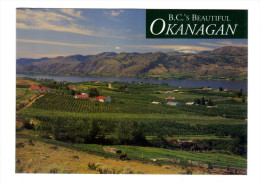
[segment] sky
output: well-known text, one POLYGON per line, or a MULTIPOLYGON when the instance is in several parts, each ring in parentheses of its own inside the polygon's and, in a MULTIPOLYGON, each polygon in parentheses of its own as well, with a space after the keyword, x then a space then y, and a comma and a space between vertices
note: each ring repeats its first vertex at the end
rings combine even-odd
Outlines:
POLYGON ((59 9, 17 9, 16 23, 17 33, 16 31, 17 58, 34 58, 64 56, 77 54, 88 55, 97 54, 103 52, 114 52, 118 53, 125 52, 129 53, 134 52, 144 53, 149 52, 164 52, 175 51, 187 53, 197 53, 201 51, 210 50, 225 46, 247 46, 247 39, 146 39, 145 28, 146 11, 142 9, 59 9))

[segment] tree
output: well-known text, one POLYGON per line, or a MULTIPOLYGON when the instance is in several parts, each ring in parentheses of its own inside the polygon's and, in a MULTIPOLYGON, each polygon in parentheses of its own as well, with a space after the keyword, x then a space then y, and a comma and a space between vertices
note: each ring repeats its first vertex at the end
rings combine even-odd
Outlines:
POLYGON ((93 97, 100 96, 100 94, 97 88, 89 88, 88 91, 89 97, 93 97))
POLYGON ((75 95, 75 91, 73 90, 71 90, 71 95, 74 96, 75 95))
POLYGON ((88 131, 87 140, 85 141, 90 142, 94 142, 96 138, 96 137, 98 134, 100 130, 100 127, 98 122, 94 122, 91 118, 88 123, 89 123, 89 127, 88 131))
POLYGON ((211 97, 208 102, 208 106, 213 106, 214 104, 211 99, 211 97))
POLYGON ((219 91, 223 91, 223 87, 219 87, 219 91))
POLYGON ((147 143, 146 139, 141 128, 139 127, 137 122, 134 122, 133 125, 133 129, 134 129, 133 133, 134 139, 133 143, 136 145, 146 145, 147 143))
POLYGON ((205 105, 205 100, 203 96, 201 100, 201 105, 205 105))
POLYGON ((245 103, 246 102, 246 98, 245 97, 242 99, 242 103, 245 103))
POLYGON ((200 105, 201 104, 201 100, 200 99, 196 99, 194 100, 195 104, 199 104, 200 105))
POLYGON ((247 155, 247 136, 245 135, 240 135, 236 137, 231 143, 230 148, 229 148, 231 152, 237 155, 242 155, 240 156, 246 157, 247 155))
POLYGON ((119 122, 117 125, 115 134, 116 138, 116 143, 119 144, 123 144, 140 145, 144 145, 146 144, 146 140, 145 137, 142 132, 141 128, 139 127, 137 122, 119 122))
POLYGON ((117 125, 115 134, 116 138, 116 143, 121 144, 129 144, 133 142, 134 138, 133 134, 134 130, 133 131, 132 123, 120 122, 117 125))
POLYGON ((127 88, 123 85, 120 85, 118 88, 118 90, 123 91, 127 88))
POLYGON ((243 95, 243 90, 241 88, 240 90, 237 94, 237 95, 240 99, 243 95))

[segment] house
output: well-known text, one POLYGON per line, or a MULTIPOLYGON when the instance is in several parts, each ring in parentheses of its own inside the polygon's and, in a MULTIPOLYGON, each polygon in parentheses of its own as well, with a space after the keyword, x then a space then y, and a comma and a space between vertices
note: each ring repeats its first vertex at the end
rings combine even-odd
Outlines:
POLYGON ((172 94, 172 91, 166 91, 163 93, 168 94, 172 94))
POLYGON ((32 86, 28 89, 31 90, 38 90, 39 88, 39 86, 32 86))
POLYGON ((105 98, 104 101, 105 102, 111 103, 112 101, 110 97, 111 96, 109 96, 105 98))
POLYGON ((52 89, 47 87, 41 86, 43 87, 36 86, 32 86, 28 89, 31 90, 36 90, 40 92, 52 92, 52 89))
POLYGON ((111 96, 106 97, 102 96, 97 96, 99 97, 91 98, 91 100, 96 101, 102 102, 106 102, 110 103, 112 101, 110 97, 111 96))
POLYGON ((155 104, 159 104, 159 102, 153 101, 150 103, 155 104))
POLYGON ((196 103, 194 102, 187 102, 186 105, 194 105, 196 103))
POLYGON ((108 88, 111 89, 112 87, 112 85, 109 81, 108 83, 108 88))
POLYGON ((76 98, 88 99, 88 94, 84 93, 81 93, 81 95, 75 95, 75 99, 76 98))
POLYGON ((203 90, 209 90, 209 88, 203 88, 203 90))
POLYGON ((43 86, 39 88, 40 93, 41 92, 45 92, 47 89, 48 88, 43 86))
POLYGON ((228 88, 225 88, 224 91, 228 91, 228 88))
POLYGON ((168 100, 172 100, 176 98, 170 96, 164 99, 168 100))
POLYGON ((167 105, 179 107, 183 105, 182 104, 178 102, 174 102, 171 101, 167 102, 167 105))
POLYGON ((52 92, 52 89, 47 87, 42 86, 42 87, 37 90, 40 92, 52 92))

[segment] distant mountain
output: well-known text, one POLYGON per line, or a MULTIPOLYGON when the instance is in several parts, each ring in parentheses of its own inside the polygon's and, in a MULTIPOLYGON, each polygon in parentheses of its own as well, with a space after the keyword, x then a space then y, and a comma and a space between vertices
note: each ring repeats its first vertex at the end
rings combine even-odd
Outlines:
POLYGON ((23 66, 36 62, 40 62, 51 58, 45 57, 38 59, 25 58, 21 58, 16 60, 17 65, 22 66, 23 66))
POLYGON ((230 46, 227 46, 223 47, 216 49, 212 51, 203 51, 199 53, 202 54, 210 54, 219 55, 236 56, 247 56, 248 54, 248 48, 246 47, 238 47, 230 46))
POLYGON ((189 54, 174 52, 169 52, 165 53, 161 52, 149 53, 122 53, 118 54, 113 52, 105 52, 95 55, 74 55, 65 57, 61 56, 53 58, 29 59, 17 59, 17 72, 22 73, 66 73, 70 74, 81 73, 105 73, 126 75, 149 74, 187 74, 210 75, 224 75, 243 76, 247 75, 247 47, 236 47, 230 46, 228 47, 223 47, 210 51, 204 51, 197 54, 189 54))

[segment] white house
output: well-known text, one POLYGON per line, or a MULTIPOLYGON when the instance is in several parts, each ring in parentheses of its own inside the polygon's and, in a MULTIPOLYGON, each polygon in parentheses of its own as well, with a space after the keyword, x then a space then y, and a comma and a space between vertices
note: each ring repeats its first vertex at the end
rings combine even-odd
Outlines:
POLYGON ((194 105, 196 103, 192 102, 187 102, 186 105, 194 105))
POLYGON ((109 95, 108 97, 104 99, 104 102, 112 103, 110 102, 112 101, 109 95))
POLYGON ((172 94, 172 91, 166 91, 163 93, 168 94, 172 94))
POLYGON ((182 107, 182 104, 178 102, 174 102, 170 101, 172 102, 167 102, 167 105, 180 107, 181 105, 182 107))

